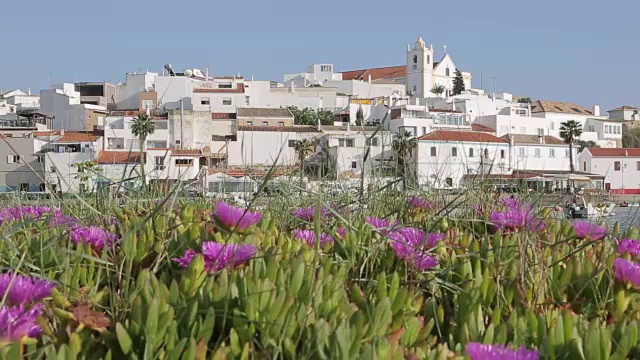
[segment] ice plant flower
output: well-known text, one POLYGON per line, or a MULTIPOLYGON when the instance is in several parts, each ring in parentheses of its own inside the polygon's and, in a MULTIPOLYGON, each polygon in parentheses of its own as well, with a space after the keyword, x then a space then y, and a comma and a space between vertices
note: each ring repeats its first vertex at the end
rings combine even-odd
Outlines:
POLYGON ((100 227, 93 225, 89 226, 81 226, 75 227, 70 230, 70 234, 71 240, 75 243, 89 244, 93 249, 101 250, 105 247, 111 247, 117 239, 117 235, 107 231, 100 227))
POLYGON ((524 347, 522 347, 517 350, 510 349, 503 345, 496 344, 492 345, 483 344, 475 342, 466 344, 465 349, 471 360, 535 360, 539 359, 539 351, 529 350, 524 347))
MULTIPOLYGON (((226 268, 232 268, 237 267, 245 263, 253 257, 257 250, 255 246, 246 244, 240 244, 232 243, 224 244, 211 241, 202 243, 202 253, 205 263, 205 270, 208 272, 216 272, 226 268)), ((188 267, 194 258, 199 253, 189 248, 182 257, 172 259, 180 266, 184 268, 188 267)))
POLYGON ((577 221, 573 223, 573 227, 576 235, 578 239, 585 239, 594 241, 599 240, 605 237, 607 233, 607 228, 592 223, 587 221, 577 221))
POLYGON ((29 308, 28 308, 23 305, 12 307, 5 305, 0 308, 0 343, 9 343, 19 341, 26 337, 35 338, 41 335, 42 331, 36 321, 37 318, 41 313, 45 305, 37 304, 29 308))
POLYGON ((422 254, 418 254, 413 257, 408 259, 416 270, 426 270, 430 268, 434 267, 438 264, 437 260, 433 257, 423 253, 422 254))
POLYGON ((418 270, 425 270, 437 265, 437 260, 425 253, 430 249, 436 246, 438 242, 445 238, 445 234, 435 233, 426 233, 420 229, 407 227, 399 229, 389 232, 388 236, 391 242, 391 246, 396 256, 401 259, 410 263, 418 270))
POLYGON ((177 263, 180 267, 187 268, 193 260, 196 255, 198 254, 195 250, 191 249, 187 249, 181 258, 173 258, 172 260, 177 263))
POLYGON ((262 216, 260 213, 250 211, 234 207, 224 202, 221 201, 217 203, 213 214, 220 224, 230 230, 234 230, 243 231, 256 224, 261 220, 262 216))
POLYGON ((28 220, 26 219, 38 220, 42 218, 60 213, 60 209, 53 209, 47 206, 18 206, 14 207, 4 208, 0 209, 0 225, 10 222, 17 221, 28 220))
MULTIPOLYGON (((311 230, 294 230, 293 235, 295 239, 302 240, 306 242, 309 246, 313 247, 316 242, 316 235, 315 231, 311 230)), ((320 247, 324 246, 325 244, 334 242, 334 238, 329 235, 324 233, 320 233, 320 247)))
POLYGON ((621 258, 617 258, 614 262, 613 269, 616 277, 619 281, 623 283, 627 283, 631 284, 635 288, 640 289, 640 264, 635 263, 621 258))
POLYGON ((391 220, 387 219, 382 219, 374 217, 366 216, 368 217, 365 217, 366 222, 377 231, 378 231, 382 234, 385 235, 389 232, 389 228, 393 226, 395 226, 399 223, 397 221, 393 222, 391 220))
POLYGON ((640 253, 640 241, 636 240, 629 239, 625 239, 620 241, 619 241, 617 245, 617 250, 620 255, 623 255, 627 253, 634 257, 637 257, 640 253))
POLYGON ((527 230, 534 231, 543 229, 546 224, 536 217, 533 207, 529 205, 523 205, 515 207, 507 206, 506 211, 491 211, 489 218, 490 222, 497 228, 509 231, 527 230))
POLYGON ((500 201, 508 208, 521 208, 522 206, 522 204, 518 199, 514 198, 504 198, 500 201))
MULTIPOLYGON (((292 213, 295 217, 301 220, 309 222, 313 221, 315 219, 316 211, 316 207, 312 206, 313 207, 302 207, 294 210, 292 213)), ((323 208, 319 209, 320 218, 322 219, 327 217, 332 213, 328 209, 323 208)))
POLYGON ((4 273, 0 275, 0 299, 6 297, 6 303, 13 306, 31 304, 51 296, 52 290, 56 285, 44 279, 37 279, 17 274, 9 273, 4 273))
POLYGON ((433 206, 430 202, 423 198, 415 196, 412 196, 407 198, 407 202, 412 208, 426 210, 433 208, 433 206))
POLYGON ((50 218, 49 223, 50 227, 59 227, 57 226, 66 227, 73 227, 79 224, 80 221, 76 217, 64 215, 61 211, 54 211, 53 216, 50 218))
POLYGON ((346 236, 346 232, 347 232, 346 228, 337 228, 336 231, 337 235, 344 239, 346 236))

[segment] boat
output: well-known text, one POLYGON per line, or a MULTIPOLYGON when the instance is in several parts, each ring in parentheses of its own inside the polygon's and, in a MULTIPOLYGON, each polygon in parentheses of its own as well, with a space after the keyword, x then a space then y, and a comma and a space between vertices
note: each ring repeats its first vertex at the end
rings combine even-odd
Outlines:
POLYGON ((629 207, 629 203, 625 202, 623 202, 619 204, 618 207, 629 207))
POLYGON ((628 204, 628 207, 640 207, 640 202, 631 202, 626 204, 628 204))
POLYGON ((608 202, 602 203, 595 206, 590 203, 586 203, 582 197, 582 202, 576 201, 572 203, 567 204, 564 209, 565 216, 572 219, 589 218, 587 219, 600 218, 614 216, 613 210, 617 204, 608 202))

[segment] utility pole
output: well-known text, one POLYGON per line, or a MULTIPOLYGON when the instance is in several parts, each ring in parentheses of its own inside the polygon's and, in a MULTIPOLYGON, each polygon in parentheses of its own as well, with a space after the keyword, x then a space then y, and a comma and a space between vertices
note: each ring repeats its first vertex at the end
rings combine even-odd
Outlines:
POLYGON ((183 111, 184 113, 183 108, 184 108, 183 103, 183 97, 181 97, 180 100, 180 149, 184 148, 183 147, 183 111))

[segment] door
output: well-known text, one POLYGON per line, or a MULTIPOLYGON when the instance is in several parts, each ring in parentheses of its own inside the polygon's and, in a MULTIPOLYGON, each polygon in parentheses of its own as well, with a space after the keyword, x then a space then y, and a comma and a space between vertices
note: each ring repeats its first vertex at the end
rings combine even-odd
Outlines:
POLYGON ((605 190, 610 191, 611 189, 611 184, 609 183, 605 183, 605 190))

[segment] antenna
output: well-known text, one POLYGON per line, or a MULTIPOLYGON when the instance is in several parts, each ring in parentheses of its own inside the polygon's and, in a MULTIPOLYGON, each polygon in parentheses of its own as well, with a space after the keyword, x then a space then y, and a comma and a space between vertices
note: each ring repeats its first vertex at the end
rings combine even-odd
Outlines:
POLYGON ((165 68, 169 73, 170 76, 175 76, 175 73, 172 68, 172 65, 169 63, 164 66, 164 70, 165 68))

